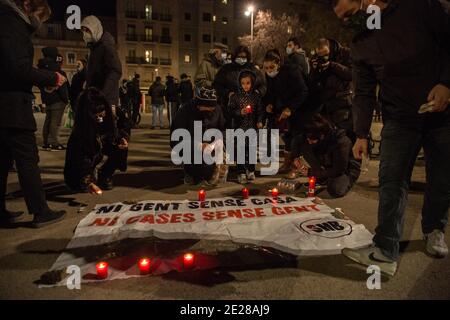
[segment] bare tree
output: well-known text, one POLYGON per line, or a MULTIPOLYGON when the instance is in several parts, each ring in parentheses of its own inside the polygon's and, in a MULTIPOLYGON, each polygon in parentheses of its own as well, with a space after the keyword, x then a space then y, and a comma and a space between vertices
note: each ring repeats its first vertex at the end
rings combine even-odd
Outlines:
POLYGON ((253 60, 260 64, 267 50, 277 48, 282 54, 284 53, 286 44, 289 38, 296 36, 300 37, 303 35, 304 31, 299 19, 298 15, 295 14, 291 16, 284 13, 282 16, 274 16, 271 11, 258 11, 255 21, 253 43, 252 43, 250 34, 239 38, 240 43, 249 47, 253 45, 253 60))

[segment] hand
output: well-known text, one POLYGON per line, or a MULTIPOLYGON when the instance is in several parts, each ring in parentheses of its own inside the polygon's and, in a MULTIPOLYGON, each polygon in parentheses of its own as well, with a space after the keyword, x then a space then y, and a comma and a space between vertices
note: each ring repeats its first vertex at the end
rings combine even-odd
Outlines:
POLYGON ((273 105, 269 104, 266 108, 266 112, 269 113, 273 113, 273 105))
POLYGON ((450 89, 445 86, 441 84, 437 84, 431 91, 428 96, 428 102, 434 102, 434 107, 432 112, 441 112, 445 111, 449 103, 450 97, 450 89))
POLYGON ((362 156, 364 155, 364 157, 368 158, 368 140, 366 139, 362 139, 358 138, 356 141, 354 146, 353 147, 353 154, 355 159, 358 160, 362 160, 362 156))
POLYGON ((128 141, 124 138, 122 138, 119 145, 118 144, 118 148, 121 150, 125 150, 128 149, 128 141))
POLYGON ((241 111, 241 115, 243 115, 243 116, 248 114, 248 112, 246 108, 242 108, 241 111))
POLYGON ((96 184, 92 183, 90 185, 89 183, 88 190, 91 195, 102 195, 103 192, 102 191, 96 184))
POLYGON ((202 143, 202 151, 204 151, 207 147, 208 149, 209 144, 210 143, 202 143))
POLYGON ((280 116, 279 121, 284 120, 290 117, 292 113, 290 109, 289 108, 285 108, 280 116))
POLYGON ((56 86, 59 87, 61 87, 65 83, 67 82, 67 78, 66 78, 61 74, 58 72, 56 72, 57 78, 56 86))
POLYGON ((324 71, 327 70, 330 65, 330 61, 327 62, 319 65, 319 67, 320 71, 324 71))
POLYGON ((305 166, 300 159, 301 158, 296 158, 294 161, 294 167, 295 167, 297 172, 301 174, 303 176, 308 176, 308 167, 305 166))
POLYGON ((258 122, 257 124, 257 128, 260 129, 262 129, 264 126, 262 122, 258 122))

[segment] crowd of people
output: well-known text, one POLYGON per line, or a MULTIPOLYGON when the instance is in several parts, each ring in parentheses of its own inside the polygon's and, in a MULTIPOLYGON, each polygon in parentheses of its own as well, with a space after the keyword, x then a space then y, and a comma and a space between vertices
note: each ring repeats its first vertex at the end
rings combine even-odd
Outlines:
MULTIPOLYGON (((225 44, 216 43, 200 64, 192 82, 188 75, 181 74, 181 81, 168 74, 165 83, 158 76, 146 92, 151 99, 152 119, 151 128, 165 128, 164 109, 167 104, 167 119, 172 133, 179 128, 194 133, 194 122, 201 121, 203 133, 208 129, 279 130, 284 143, 283 162, 279 172, 292 179, 302 176, 315 176, 332 197, 345 197, 359 177, 362 158, 368 157, 369 135, 373 115, 381 101, 384 122, 380 159, 380 192, 379 223, 372 248, 357 250, 343 250, 345 255, 362 264, 379 264, 385 273, 394 274, 396 269, 409 181, 418 150, 423 146, 427 165, 427 184, 423 214, 423 228, 428 252, 436 256, 445 256, 449 252, 443 238, 450 202, 450 115, 447 107, 450 96, 450 17, 438 1, 415 0, 416 6, 411 6, 403 1, 333 0, 333 10, 354 33, 351 49, 330 38, 317 39, 311 55, 307 55, 299 38, 288 39, 283 53, 275 48, 268 50, 259 65, 253 58, 248 47, 238 46, 232 53, 225 44), (368 29, 359 19, 366 19, 365 10, 372 2, 380 7, 385 19, 384 29, 374 31, 368 29), (432 113, 418 114, 418 108, 427 101, 433 108, 432 113)), ((78 69, 70 86, 61 66, 62 57, 56 48, 44 48, 38 66, 34 68, 31 35, 49 16, 51 11, 45 1, 27 0, 0 0, 0 66, 4 74, 0 81, 0 141, 4 147, 1 155, 0 214, 2 221, 15 222, 21 218, 21 213, 7 211, 5 199, 8 172, 14 161, 29 213, 34 215, 33 226, 40 227, 61 220, 66 212, 51 210, 47 204, 38 166, 38 151, 35 139, 36 126, 31 107, 31 86, 39 86, 43 102, 47 106, 43 134, 45 150, 65 150, 58 137, 62 117, 69 100, 75 115, 75 123, 67 145, 64 178, 68 187, 75 192, 98 194, 113 188, 113 175, 116 170, 125 171, 132 128, 139 124, 142 97, 139 73, 118 85, 123 73, 112 35, 104 29, 99 19, 94 16, 84 17, 81 27, 83 38, 90 50, 89 59, 77 61, 78 69)), ((183 163, 186 185, 203 183, 214 186, 226 181, 229 167, 223 164, 193 163, 183 163)), ((238 183, 245 184, 256 180, 256 167, 246 147, 243 162, 236 165, 238 183)), ((212 150, 218 141, 193 141, 191 149, 212 150)))

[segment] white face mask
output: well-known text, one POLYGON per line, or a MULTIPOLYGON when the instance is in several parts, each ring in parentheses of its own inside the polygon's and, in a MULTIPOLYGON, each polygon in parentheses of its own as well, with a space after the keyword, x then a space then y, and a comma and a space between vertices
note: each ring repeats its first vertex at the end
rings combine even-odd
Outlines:
POLYGON ((83 30, 83 39, 86 44, 92 43, 95 42, 93 36, 88 32, 84 32, 83 30))
POLYGON ((286 53, 289 55, 293 53, 293 48, 289 47, 286 48, 286 53))
POLYGON ((247 60, 248 59, 239 57, 235 59, 235 62, 240 65, 245 65, 247 62, 247 60))
POLYGON ((276 77, 279 73, 279 72, 277 69, 276 71, 268 72, 267 75, 271 78, 272 78, 276 77))
POLYGON ((226 53, 222 53, 221 56, 222 61, 225 61, 226 60, 228 55, 226 53))

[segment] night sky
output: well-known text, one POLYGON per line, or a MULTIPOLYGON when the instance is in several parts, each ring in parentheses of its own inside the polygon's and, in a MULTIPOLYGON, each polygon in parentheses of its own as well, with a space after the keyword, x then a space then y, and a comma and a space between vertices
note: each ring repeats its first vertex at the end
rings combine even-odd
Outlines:
POLYGON ((48 0, 53 12, 52 16, 52 20, 63 20, 67 7, 71 5, 76 5, 80 6, 81 10, 83 16, 89 15, 110 16, 115 16, 115 7, 116 0, 53 0, 48 0))

